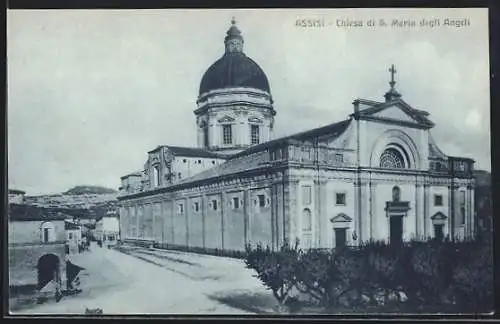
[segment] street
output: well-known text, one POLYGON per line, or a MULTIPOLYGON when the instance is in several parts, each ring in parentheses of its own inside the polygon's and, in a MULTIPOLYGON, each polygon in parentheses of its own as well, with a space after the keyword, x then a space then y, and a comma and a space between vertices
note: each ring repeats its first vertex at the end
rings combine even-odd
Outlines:
POLYGON ((272 296, 253 275, 253 271, 246 269, 242 260, 189 253, 126 246, 120 251, 99 247, 94 244, 89 252, 71 256, 72 262, 86 268, 80 274, 81 288, 83 292, 74 296, 66 296, 58 303, 52 300, 44 304, 10 312, 14 314, 83 314, 86 308, 90 309, 101 308, 106 315, 137 314, 244 314, 266 313, 262 309, 271 311, 275 301, 272 296))

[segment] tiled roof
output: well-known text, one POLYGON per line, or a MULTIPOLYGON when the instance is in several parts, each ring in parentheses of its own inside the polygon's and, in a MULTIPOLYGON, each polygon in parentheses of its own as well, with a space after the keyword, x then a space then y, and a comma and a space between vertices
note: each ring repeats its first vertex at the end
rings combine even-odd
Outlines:
POLYGON ((69 217, 68 215, 51 209, 21 204, 9 204, 8 209, 8 214, 9 220, 16 221, 34 221, 63 220, 69 217))
POLYGON ((298 133, 253 146, 244 151, 231 156, 229 160, 221 164, 183 180, 179 183, 187 183, 221 176, 259 168, 268 160, 267 149, 279 145, 284 144, 291 140, 304 140, 316 138, 328 134, 337 137, 345 131, 350 123, 351 119, 347 119, 340 122, 328 125, 307 131, 298 133))
POLYGON ((283 137, 253 146, 241 152, 231 156, 233 158, 244 156, 256 152, 265 150, 268 148, 280 145, 286 143, 291 140, 305 140, 314 138, 326 135, 339 136, 346 130, 352 120, 350 118, 345 120, 317 128, 283 137))
POLYGON ((220 159, 221 158, 226 159, 227 157, 223 155, 208 151, 204 149, 196 148, 185 147, 173 146, 166 146, 174 155, 186 157, 191 157, 212 158, 216 158, 220 159))

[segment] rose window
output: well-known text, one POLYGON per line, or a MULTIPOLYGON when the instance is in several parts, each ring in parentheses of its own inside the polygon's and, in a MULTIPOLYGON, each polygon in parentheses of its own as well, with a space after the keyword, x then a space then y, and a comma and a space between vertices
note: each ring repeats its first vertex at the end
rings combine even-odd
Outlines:
POLYGON ((405 168, 405 163, 403 157, 400 152, 395 149, 391 148, 389 148, 385 150, 381 156, 380 161, 380 168, 394 169, 398 169, 405 168))

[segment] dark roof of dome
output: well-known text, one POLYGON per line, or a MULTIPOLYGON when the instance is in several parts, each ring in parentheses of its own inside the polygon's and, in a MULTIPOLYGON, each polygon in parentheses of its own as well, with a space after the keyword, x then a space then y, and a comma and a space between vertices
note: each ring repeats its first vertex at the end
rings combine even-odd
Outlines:
POLYGON ((209 91, 219 89, 234 87, 247 87, 262 90, 270 93, 270 89, 268 80, 265 74, 258 64, 248 57, 242 52, 226 52, 222 57, 209 67, 203 76, 200 86, 199 93, 200 95, 209 91))

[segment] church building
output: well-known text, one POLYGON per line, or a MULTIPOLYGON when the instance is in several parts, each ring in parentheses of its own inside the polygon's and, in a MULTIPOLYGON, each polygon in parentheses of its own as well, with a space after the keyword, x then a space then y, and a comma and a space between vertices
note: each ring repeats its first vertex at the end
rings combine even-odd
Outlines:
POLYGON ((121 177, 120 200, 120 231, 122 239, 128 242, 156 242, 167 246, 207 250, 243 251, 246 243, 261 243, 277 249, 285 239, 293 242, 297 237, 302 248, 332 248, 374 240, 398 243, 406 240, 450 237, 462 239, 475 234, 473 160, 467 158, 448 156, 439 149, 430 132, 434 125, 428 112, 416 109, 404 101, 395 86, 395 67, 391 66, 390 88, 381 101, 354 99, 352 113, 343 120, 321 127, 279 138, 273 138, 274 120, 276 116, 268 78, 258 64, 244 53, 244 40, 234 20, 224 40, 225 52, 203 75, 194 112, 197 129, 197 147, 184 147, 161 145, 148 152, 144 169, 121 177))

